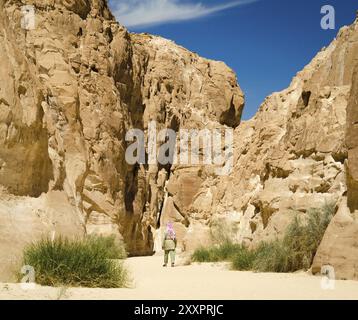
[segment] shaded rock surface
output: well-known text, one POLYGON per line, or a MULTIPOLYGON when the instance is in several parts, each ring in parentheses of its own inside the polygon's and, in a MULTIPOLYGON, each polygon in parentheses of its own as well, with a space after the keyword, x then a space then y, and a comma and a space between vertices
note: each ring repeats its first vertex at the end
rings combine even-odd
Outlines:
POLYGON ((314 260, 312 268, 313 273, 319 273, 322 266, 333 266, 335 271, 335 275, 337 279, 354 279, 358 280, 358 181, 358 48, 357 21, 356 19, 355 30, 355 38, 353 38, 353 47, 349 49, 354 51, 354 58, 351 64, 351 69, 353 73, 353 79, 347 109, 346 145, 348 150, 348 159, 345 164, 347 187, 347 196, 342 199, 339 210, 327 230, 314 260))
MULTIPOLYGON (((322 50, 292 81, 291 85, 283 91, 270 96, 264 101, 255 117, 249 121, 242 123, 235 131, 235 168, 230 176, 211 179, 207 179, 192 204, 191 210, 197 211, 204 221, 209 211, 222 217, 232 216, 241 224, 238 236, 242 240, 256 241, 279 234, 286 225, 287 215, 294 213, 304 214, 311 207, 317 207, 327 202, 340 200, 347 189, 346 185, 345 162, 348 157, 348 150, 345 141, 347 105, 355 96, 352 86, 354 66, 358 55, 358 26, 356 22, 352 26, 342 28, 337 37, 330 46, 322 50), (209 206, 203 207, 202 203, 208 196, 209 192, 212 199, 209 206)), ((352 140, 356 141, 356 135, 352 134, 352 140)))
MULTIPOLYGON (((7 253, 0 258, 4 267, 12 254, 17 260, 24 245, 44 235, 53 233, 80 236, 84 234, 114 234, 125 241, 129 252, 135 255, 152 253, 156 228, 167 219, 161 212, 166 194, 165 185, 173 171, 170 166, 152 165, 129 165, 125 160, 125 151, 128 145, 124 137, 130 128, 138 128, 147 132, 149 121, 156 121, 158 131, 168 127, 178 131, 181 127, 194 128, 203 127, 203 122, 210 122, 215 127, 237 127, 240 121, 244 100, 235 75, 224 63, 207 60, 165 39, 144 34, 131 34, 114 19, 104 0, 40 0, 27 1, 35 7, 35 28, 23 28, 22 0, 0 0, 0 71, 0 184, 2 188, 0 196, 0 235, 1 251, 7 253), (56 192, 59 204, 54 207, 44 200, 56 192), (16 245, 11 245, 12 239, 16 239, 16 245), (39 209, 43 214, 37 215, 39 209)), ((186 219, 178 213, 178 223, 186 219)))
POLYGON ((330 224, 325 234, 318 251, 314 259, 312 267, 312 272, 315 274, 320 274, 323 266, 332 266, 334 269, 336 279, 358 279, 358 210, 353 215, 350 211, 347 205, 347 199, 344 198, 336 215, 330 224))
POLYGON ((104 0, 40 0, 27 1, 36 8, 36 27, 30 30, 22 28, 22 0, 0 0, 0 100, 0 218, 1 280, 10 278, 10 271, 19 261, 23 247, 28 243, 43 236, 98 234, 113 234, 126 243, 131 255, 151 254, 160 249, 161 228, 170 220, 174 222, 179 238, 179 248, 189 252, 201 245, 210 243, 210 230, 215 222, 222 220, 234 226, 233 238, 238 242, 254 246, 261 241, 281 237, 293 217, 306 214, 308 209, 332 202, 341 204, 340 210, 329 227, 314 262, 313 270, 317 272, 325 264, 334 264, 339 278, 357 278, 357 268, 355 256, 356 228, 355 222, 358 194, 357 85, 358 23, 341 29, 336 39, 295 76, 288 88, 266 98, 255 117, 249 121, 239 123, 245 99, 234 74, 224 63, 202 58, 170 41, 151 35, 130 33, 114 19, 104 0), (228 176, 218 176, 213 166, 170 165, 152 164, 129 165, 125 160, 126 134, 132 128, 143 129, 147 137, 151 121, 156 122, 157 130, 170 128, 177 132, 181 129, 234 129, 233 170, 228 176))
MULTIPOLYGON (((357 203, 357 146, 358 140, 357 123, 357 99, 358 25, 357 21, 350 26, 342 28, 333 42, 325 48, 300 72, 293 79, 289 87, 281 92, 273 94, 266 99, 253 119, 243 122, 236 128, 234 138, 235 143, 234 168, 232 175, 224 177, 208 177, 202 182, 198 191, 186 207, 190 217, 199 225, 208 230, 217 221, 228 222, 235 226, 234 238, 238 241, 254 247, 260 242, 282 237, 287 227, 294 217, 298 215, 303 217, 310 208, 320 207, 327 203, 343 204, 347 193, 349 210, 344 225, 340 221, 339 215, 334 219, 327 231, 314 263, 314 273, 327 263, 333 265, 336 269, 337 278, 357 279, 356 246, 357 236, 355 222, 357 203)), ((201 240, 190 238, 191 247, 201 246, 201 240)))
POLYGON ((356 56, 354 73, 354 77, 352 87, 347 113, 347 132, 346 136, 349 158, 347 165, 347 174, 348 196, 348 205, 351 212, 358 210, 358 137, 358 71, 358 57, 356 56))

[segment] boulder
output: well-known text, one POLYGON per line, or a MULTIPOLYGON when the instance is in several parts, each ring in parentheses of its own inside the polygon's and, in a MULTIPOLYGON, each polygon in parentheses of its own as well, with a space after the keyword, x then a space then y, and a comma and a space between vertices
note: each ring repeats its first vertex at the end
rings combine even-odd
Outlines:
POLYGON ((328 227, 322 241, 314 258, 312 269, 312 274, 320 274, 322 266, 328 265, 334 268, 336 280, 342 280, 351 279, 358 280, 358 211, 356 211, 352 214, 347 205, 347 198, 345 196, 341 203, 338 211, 328 227))

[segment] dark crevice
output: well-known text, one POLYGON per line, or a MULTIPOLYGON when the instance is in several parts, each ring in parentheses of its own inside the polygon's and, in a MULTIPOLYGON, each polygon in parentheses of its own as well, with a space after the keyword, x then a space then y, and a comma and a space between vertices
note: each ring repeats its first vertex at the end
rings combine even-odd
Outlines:
POLYGON ((302 98, 304 106, 306 107, 310 104, 309 103, 311 95, 311 91, 303 91, 302 94, 302 98))
POLYGON ((83 35, 83 31, 82 27, 80 27, 78 33, 77 32, 77 37, 82 37, 83 35))
MULTIPOLYGON (((174 114, 170 120, 169 130, 170 129, 171 129, 178 133, 180 129, 180 122, 179 118, 175 115, 174 114)), ((164 168, 167 173, 167 180, 168 182, 171 176, 171 170, 173 162, 171 158, 169 162, 169 163, 165 165, 158 164, 158 172, 160 172, 164 168)), ((157 228, 160 228, 160 222, 162 214, 164 207, 164 200, 163 198, 159 212, 158 218, 157 221, 157 228)), ((174 206, 182 216, 186 219, 181 213, 179 209, 173 201, 174 206)), ((166 196, 170 196, 169 192, 166 196)), ((168 156, 168 154, 165 155, 168 156)))
POLYGON ((104 35, 106 39, 109 42, 107 43, 111 43, 113 40, 113 35, 112 31, 110 27, 107 27, 104 32, 104 35))
POLYGON ((94 65, 91 65, 90 70, 91 68, 91 71, 98 73, 99 72, 98 68, 94 65))
POLYGON ((138 185, 137 187, 138 179, 138 175, 139 165, 135 165, 132 172, 130 172, 130 176, 126 178, 125 195, 125 204, 126 212, 129 213, 134 213, 134 208, 133 203, 136 197, 138 190, 138 185))
POLYGON ((345 160, 349 159, 348 158, 348 153, 347 151, 344 151, 340 152, 332 153, 332 156, 335 161, 344 164, 345 160))
POLYGON ((223 126, 224 125, 235 128, 236 127, 239 125, 240 121, 239 117, 237 117, 236 110, 234 104, 233 97, 231 103, 229 110, 225 111, 220 117, 220 122, 223 126))

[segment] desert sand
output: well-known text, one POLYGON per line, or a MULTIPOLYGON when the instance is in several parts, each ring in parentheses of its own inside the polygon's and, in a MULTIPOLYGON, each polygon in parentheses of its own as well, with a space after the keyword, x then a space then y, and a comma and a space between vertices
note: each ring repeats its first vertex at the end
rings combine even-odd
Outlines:
POLYGON ((324 290, 321 286, 322 277, 312 276, 304 272, 289 274, 258 273, 231 271, 226 264, 194 264, 187 266, 168 267, 162 268, 162 255, 149 257, 136 257, 127 259, 125 263, 130 271, 133 280, 130 288, 120 289, 57 288, 43 287, 36 285, 34 289, 24 290, 20 284, 0 284, 0 299, 86 299, 115 300, 180 299, 192 300, 197 299, 226 299, 233 300, 262 299, 266 300, 277 299, 358 299, 358 281, 336 281, 334 289, 324 290))

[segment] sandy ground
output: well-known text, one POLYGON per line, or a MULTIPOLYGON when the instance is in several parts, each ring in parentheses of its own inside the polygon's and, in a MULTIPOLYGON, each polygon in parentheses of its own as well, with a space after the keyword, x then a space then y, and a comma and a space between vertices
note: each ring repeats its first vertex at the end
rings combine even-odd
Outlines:
POLYGON ((22 288, 20 284, 0 284, 0 299, 99 299, 134 300, 139 299, 143 300, 150 299, 183 299, 187 300, 200 299, 227 299, 231 300, 254 299, 358 299, 358 281, 335 281, 335 289, 323 290, 321 284, 322 278, 311 276, 305 273, 285 274, 264 274, 248 272, 229 271, 225 264, 196 264, 188 266, 182 266, 162 268, 162 256, 154 256, 152 257, 139 257, 127 259, 126 264, 131 273, 133 279, 131 288, 121 289, 56 288, 36 286, 28 289, 22 288))

